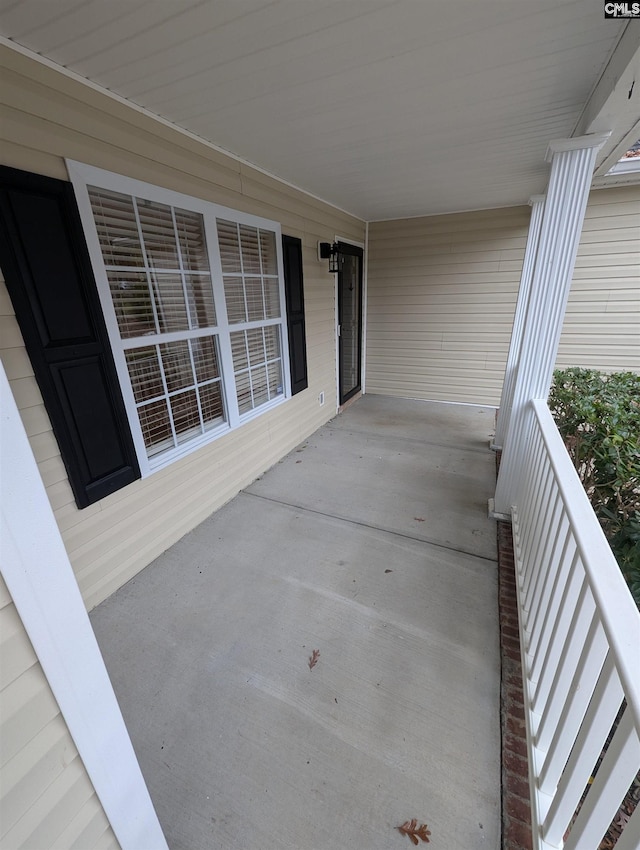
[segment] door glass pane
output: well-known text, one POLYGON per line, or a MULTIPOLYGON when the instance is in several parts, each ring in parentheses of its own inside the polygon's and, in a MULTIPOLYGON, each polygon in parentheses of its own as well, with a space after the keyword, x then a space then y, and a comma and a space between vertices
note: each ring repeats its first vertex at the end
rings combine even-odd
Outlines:
POLYGON ((342 401, 360 386, 361 282, 361 257, 352 255, 344 255, 339 276, 340 349, 340 393, 342 401))

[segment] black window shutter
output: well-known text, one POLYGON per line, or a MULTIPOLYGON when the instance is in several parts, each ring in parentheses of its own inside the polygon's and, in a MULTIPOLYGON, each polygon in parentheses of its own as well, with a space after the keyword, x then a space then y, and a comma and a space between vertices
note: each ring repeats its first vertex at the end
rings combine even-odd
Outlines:
POLYGON ((308 387, 304 303, 302 255, 302 243, 300 239, 294 237, 283 235, 283 256, 287 314, 291 383, 292 396, 308 387))
POLYGON ((86 507, 140 477, 135 451, 72 187, 70 183, 0 166, 0 263, 37 380, 56 436, 78 507, 86 507))

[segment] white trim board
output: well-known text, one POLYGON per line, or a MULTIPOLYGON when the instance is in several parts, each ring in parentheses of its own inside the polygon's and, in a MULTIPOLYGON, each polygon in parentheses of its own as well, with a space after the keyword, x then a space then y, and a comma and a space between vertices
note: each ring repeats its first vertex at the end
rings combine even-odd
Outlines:
POLYGON ((123 850, 169 850, 166 843, 128 734, 35 460, 3 367, 0 362, 0 458, 2 477, 1 505, 2 575, 68 728, 113 830, 123 850))

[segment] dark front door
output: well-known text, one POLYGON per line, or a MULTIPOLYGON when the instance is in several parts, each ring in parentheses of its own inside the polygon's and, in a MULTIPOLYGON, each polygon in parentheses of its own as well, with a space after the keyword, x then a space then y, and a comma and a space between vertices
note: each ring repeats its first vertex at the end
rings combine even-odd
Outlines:
POLYGON ((344 403, 361 390, 362 319, 362 288, 363 252, 362 248, 339 242, 338 301, 338 319, 339 387, 340 405, 344 403))

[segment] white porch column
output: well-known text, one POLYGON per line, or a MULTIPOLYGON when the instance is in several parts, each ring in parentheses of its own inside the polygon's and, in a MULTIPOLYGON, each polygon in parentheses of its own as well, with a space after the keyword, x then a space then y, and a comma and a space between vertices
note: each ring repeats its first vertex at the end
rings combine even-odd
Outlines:
POLYGON ((514 318, 509 350, 501 396, 495 436, 491 448, 497 450, 502 449, 510 417, 516 376, 520 359, 523 330, 528 308, 533 273, 539 242, 545 198, 544 194, 530 197, 529 202, 532 208, 529 228, 514 318))
POLYGON ((2 469, 2 488, 0 504, 1 573, 80 756, 122 850, 169 850, 164 837, 118 704, 34 457, 3 367, 0 361, 0 454, 2 469))
POLYGON ((542 220, 538 250, 535 261, 527 310, 523 326, 519 360, 513 391, 513 398, 507 430, 504 436, 503 452, 494 505, 494 514, 510 516, 515 499, 518 480, 524 462, 532 416, 528 403, 533 398, 547 398, 552 378, 563 321, 597 152, 607 139, 607 133, 551 142, 545 158, 551 161, 551 171, 542 220))

